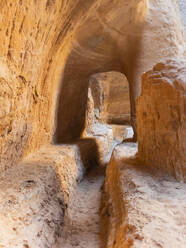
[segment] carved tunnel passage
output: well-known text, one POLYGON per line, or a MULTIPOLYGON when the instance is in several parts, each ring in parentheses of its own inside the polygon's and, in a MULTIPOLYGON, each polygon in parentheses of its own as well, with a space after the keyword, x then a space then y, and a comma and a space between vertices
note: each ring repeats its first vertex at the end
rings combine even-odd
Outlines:
POLYGON ((104 242, 103 248, 138 247, 142 248, 173 247, 186 248, 185 194, 186 186, 182 181, 186 181, 186 87, 186 61, 179 58, 185 57, 185 39, 178 8, 179 1, 185 23, 185 0, 44 0, 40 1, 0 0, 0 7, 0 227, 0 247, 51 248, 101 248, 101 238, 104 242), (138 122, 138 143, 122 142, 131 122, 136 132, 136 102, 142 87, 142 92, 137 104, 138 122), (144 75, 141 85, 141 74, 147 71, 144 75), (101 196, 104 198, 100 210, 101 196), (94 170, 88 169, 99 164, 94 170), (63 77, 60 82, 61 71, 63 77))
POLYGON ((56 126, 55 139, 56 143, 68 142, 69 141, 80 137, 84 129, 86 105, 87 101, 88 81, 92 74, 111 71, 117 71, 125 74, 129 82, 131 105, 131 113, 132 123, 135 123, 136 99, 140 91, 140 73, 136 71, 138 64, 138 58, 140 51, 144 25, 144 19, 146 11, 146 1, 135 2, 135 9, 129 0, 127 1, 125 6, 115 2, 111 3, 112 7, 104 2, 98 6, 79 26, 73 38, 71 51, 65 63, 65 67, 63 73, 63 78, 58 100, 58 107, 56 117, 56 126), (113 15, 113 4, 115 10, 113 15), (130 15, 130 19, 126 17, 130 15))
MULTIPOLYGON (((57 118, 56 139, 56 143, 68 142, 81 137, 88 125, 90 129, 90 120, 92 117, 91 121, 105 124, 126 125, 130 125, 130 102, 129 85, 127 80, 124 74, 114 71, 109 72, 101 73, 97 73, 86 79, 81 78, 81 86, 77 88, 75 81, 77 79, 77 75, 71 75, 70 80, 74 80, 74 86, 66 84, 65 85, 65 81, 62 82, 62 86, 57 113, 57 118), (92 95, 92 110, 90 110, 90 94, 92 95)), ((78 82, 80 80, 78 77, 78 82)))

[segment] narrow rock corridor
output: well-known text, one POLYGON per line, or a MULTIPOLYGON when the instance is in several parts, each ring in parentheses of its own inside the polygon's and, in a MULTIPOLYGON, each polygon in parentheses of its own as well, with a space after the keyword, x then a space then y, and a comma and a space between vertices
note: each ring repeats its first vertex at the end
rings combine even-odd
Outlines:
POLYGON ((186 0, 40 0, 0 0, 0 248, 186 248, 186 0))
POLYGON ((66 219, 64 228, 63 233, 63 237, 59 241, 59 242, 55 248, 74 248, 72 247, 81 248, 100 248, 100 217, 99 212, 101 196, 101 188, 103 184, 104 180, 104 173, 97 169, 92 169, 85 177, 78 187, 76 196, 72 205, 68 210, 68 216, 66 219))

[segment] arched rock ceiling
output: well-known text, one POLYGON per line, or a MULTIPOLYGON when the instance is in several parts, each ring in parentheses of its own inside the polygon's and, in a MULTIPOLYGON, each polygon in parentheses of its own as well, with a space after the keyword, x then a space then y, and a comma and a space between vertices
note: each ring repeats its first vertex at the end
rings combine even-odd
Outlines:
POLYGON ((89 76, 94 73, 112 70, 123 71, 123 59, 120 55, 127 57, 129 48, 128 41, 129 36, 133 38, 137 43, 140 38, 142 32, 146 10, 146 1, 124 1, 110 1, 106 0, 97 3, 96 8, 92 9, 82 23, 78 27, 75 37, 72 42, 73 46, 65 67, 58 112, 58 124, 57 129, 58 141, 65 141, 80 135, 83 127, 87 96, 87 83, 89 76))
POLYGON ((74 39, 72 41, 72 48, 65 67, 57 118, 57 126, 56 133, 58 142, 66 141, 75 137, 79 137, 83 128, 87 97, 87 82, 90 75, 97 72, 102 72, 112 70, 120 71, 126 74, 130 84, 131 94, 131 106, 132 122, 135 122, 135 102, 140 92, 140 77, 143 72, 147 70, 157 61, 182 54, 184 42, 183 33, 183 28, 181 24, 177 4, 173 1, 155 1, 137 0, 113 1, 105 0, 103 1, 98 1, 80 24, 77 29, 74 39))

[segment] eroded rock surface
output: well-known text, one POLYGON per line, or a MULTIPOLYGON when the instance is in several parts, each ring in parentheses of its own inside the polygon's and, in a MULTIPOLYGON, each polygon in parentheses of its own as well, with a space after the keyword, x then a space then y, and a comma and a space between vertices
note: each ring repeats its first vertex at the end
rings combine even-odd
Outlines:
POLYGON ((49 146, 44 148, 10 169, 6 171, 0 179, 0 247, 9 248, 15 247, 26 248, 50 248, 54 246, 63 232, 64 223, 64 219, 67 214, 67 210, 70 204, 72 205, 76 191, 78 182, 82 179, 84 169, 79 151, 77 146, 49 146))
POLYGON ((1 106, 0 149, 1 153, 0 171, 12 166, 16 160, 38 149, 43 145, 51 142, 55 130, 56 142, 68 141, 74 138, 79 138, 84 128, 88 78, 95 73, 112 70, 123 72, 129 81, 131 93, 132 113, 132 119, 135 119, 135 101, 140 91, 140 78, 141 74, 162 58, 183 55, 184 36, 176 1, 158 1, 134 0, 116 0, 112 1, 108 0, 87 0, 83 2, 79 0, 34 1, 2 0, 0 4, 1 11, 0 16, 0 76, 3 89, 0 98, 1 106))
POLYGON ((186 206, 185 197, 186 185, 182 183, 176 182, 173 178, 166 176, 156 176, 150 171, 145 170, 143 166, 138 164, 137 160, 133 159, 138 149, 135 144, 127 143, 116 147, 106 173, 105 192, 105 199, 107 200, 107 204, 102 209, 102 215, 105 219, 102 228, 102 237, 107 239, 103 243, 103 247, 114 248, 128 247, 141 248, 155 248, 159 247, 166 248, 173 248, 177 247, 184 248, 186 245, 186 229, 185 231, 186 220, 185 216, 186 206), (107 230, 103 228, 107 226, 107 230))
POLYGON ((89 88, 91 91, 94 103, 94 108, 95 116, 100 123, 117 124, 130 124, 130 103, 129 88, 129 84, 127 79, 124 74, 117 72, 112 71, 110 72, 100 73, 92 75, 89 82, 89 88))
POLYGON ((128 132, 130 127, 125 125, 109 125, 110 122, 120 123, 125 124, 130 123, 130 110, 129 87, 128 82, 126 78, 123 74, 116 72, 108 72, 106 73, 101 73, 91 76, 89 83, 88 92, 87 107, 86 111, 85 128, 82 137, 86 138, 90 138, 94 139, 98 147, 99 159, 101 165, 105 165, 109 162, 114 146, 118 143, 123 141, 124 138, 132 137, 132 134, 128 132))
MULTIPOLYGON (((76 205, 72 210, 75 222, 83 221, 83 225, 91 225, 88 218, 89 212, 93 221, 94 226, 85 228, 82 241, 80 235, 73 234, 75 239, 66 240, 68 245, 86 247, 90 237, 92 247, 99 245, 97 230, 99 191, 102 178, 98 184, 86 180, 77 191, 77 185, 82 178, 84 167, 96 164, 94 158, 101 154, 100 159, 105 158, 105 154, 110 154, 114 135, 109 128, 101 125, 91 130, 96 133, 99 146, 95 142, 96 137, 87 137, 86 144, 79 140, 85 127, 88 80, 92 74, 108 71, 117 71, 125 74, 129 83, 131 106, 131 119, 135 132, 136 114, 136 101, 141 89, 140 75, 162 59, 183 56, 185 47, 183 27, 181 23, 177 1, 163 0, 111 0, 44 0, 40 1, 0 0, 0 7, 0 180, 0 246, 7 248, 21 247, 28 248, 51 248, 56 242, 59 235, 63 233, 63 223, 68 212, 66 208, 75 201, 76 205), (76 215, 76 211, 80 211, 84 202, 79 202, 76 193, 85 200, 86 186, 90 191, 86 203, 86 207, 90 207, 89 200, 93 203, 91 212, 84 208, 81 217, 76 215), (74 145, 49 147, 34 154, 27 159, 23 159, 29 154, 36 151, 45 145, 53 143, 69 142, 78 139, 74 145), (92 201, 95 196, 97 203, 92 201), (86 155, 82 157, 86 149, 86 155)), ((148 213, 147 222, 154 231, 150 240, 148 235, 146 222, 141 230, 144 240, 148 240, 147 247, 153 247, 154 241, 157 246, 173 245, 180 248, 184 243, 185 234, 181 224, 185 224, 182 196, 178 199, 179 194, 174 193, 174 185, 172 189, 171 197, 165 196, 166 203, 170 200, 171 208, 170 215, 166 214, 160 222, 165 224, 169 216, 171 221, 170 226, 164 225, 165 229, 171 232, 170 241, 161 233, 163 224, 154 223, 155 227, 150 224, 149 209, 154 206, 147 202, 148 213), (174 207, 179 209, 175 215, 170 197, 180 203, 174 207), (163 238, 153 238, 154 233, 163 238), (172 225, 176 225, 176 229, 172 230, 172 225), (168 240, 165 245, 163 239, 168 240)), ((109 245, 116 247, 124 244, 129 245, 133 243, 133 227, 122 225, 126 215, 122 197, 122 190, 119 186, 119 170, 113 170, 108 191, 112 192, 112 185, 116 193, 112 198, 117 210, 113 215, 122 219, 115 218, 109 241, 109 245), (128 232, 127 241, 123 239, 128 232)), ((167 163, 167 172, 176 172, 176 176, 180 179, 185 173, 182 165, 179 170, 169 168, 173 165, 178 166, 182 156, 180 151, 178 161, 174 164, 167 163)), ((178 119, 178 123, 166 124, 173 129, 182 123, 182 112, 174 109, 172 114, 178 119)), ((170 136, 167 141, 170 145, 174 138, 180 146, 182 139, 182 130, 179 137, 170 136)), ((143 203, 149 198, 154 201, 155 187, 150 185, 154 196, 144 193, 143 203)), ((137 233, 134 244, 146 245, 137 233)), ((81 232, 84 227, 79 222, 78 229, 73 223, 72 230, 81 232)), ((174 155, 171 146, 170 153, 171 163, 174 155)), ((164 213, 166 204, 163 199, 162 213, 164 213)), ((151 178, 145 182, 148 186, 150 181, 156 180, 151 178)), ((129 195, 132 200, 131 204, 135 203, 132 198, 134 191, 129 195)), ((124 181, 131 175, 128 170, 124 181)), ((133 189, 138 182, 132 182, 133 189)), ((158 187, 158 192, 166 189, 158 187)), ((179 87, 184 85, 178 80, 179 87)), ((156 207, 162 206, 155 202, 156 207)), ((131 225, 137 225, 138 220, 131 225)), ((106 215, 110 214, 106 208, 106 215)), ((157 166, 163 168, 161 163, 157 166)))
POLYGON ((152 70, 144 74, 142 80, 142 93, 138 100, 138 109, 137 113, 138 121, 138 125, 139 157, 147 166, 159 169, 164 173, 169 174, 180 180, 186 181, 186 96, 185 98, 186 90, 186 60, 171 60, 164 63, 160 63, 154 66, 152 70))

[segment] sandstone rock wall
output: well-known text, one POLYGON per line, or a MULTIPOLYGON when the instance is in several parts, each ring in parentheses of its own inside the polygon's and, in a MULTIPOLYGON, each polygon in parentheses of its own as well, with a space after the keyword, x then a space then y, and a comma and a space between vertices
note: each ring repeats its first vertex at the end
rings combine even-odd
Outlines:
POLYGON ((176 179, 186 181, 186 100, 185 96, 186 92, 186 60, 171 60, 164 63, 160 63, 154 66, 152 70, 144 74, 142 80, 142 93, 138 100, 138 108, 137 113, 138 127, 139 157, 146 165, 155 169, 160 169, 162 173, 169 174, 175 177, 176 179))
POLYGON ((51 142, 53 132, 55 115, 56 99, 58 92, 59 81, 61 76, 65 60, 71 45, 70 42, 77 24, 81 23, 81 19, 86 14, 93 4, 89 0, 80 8, 79 1, 70 1, 67 6, 66 1, 23 1, 3 0, 0 4, 0 69, 1 89, 0 98, 1 112, 0 116, 1 120, 0 147, 0 151, 1 155, 0 160, 0 170, 8 167, 27 153, 36 149, 43 144, 51 142))
POLYGON ((85 123, 85 128, 82 135, 83 138, 90 138, 94 139, 96 143, 98 148, 100 164, 103 165, 108 164, 111 156, 112 151, 114 147, 118 142, 122 142, 125 137, 129 136, 127 126, 123 124, 130 124, 130 107, 129 86, 128 82, 125 76, 121 73, 111 71, 113 72, 98 73, 91 76, 89 81, 88 94, 86 114, 85 123), (109 125, 112 123, 118 123, 124 125, 109 125))
POLYGON ((59 97, 59 107, 57 117, 57 126, 56 133, 57 141, 59 142, 71 139, 80 135, 84 127, 88 78, 94 73, 113 70, 123 72, 126 76, 130 85, 132 123, 135 125, 135 103, 141 89, 141 83, 140 78, 142 73, 150 69, 154 63, 158 62, 162 59, 183 55, 184 47, 184 40, 183 27, 181 23, 178 5, 175 1, 143 1, 131 1, 125 0, 125 2, 117 1, 109 1, 105 0, 100 3, 95 10, 86 19, 79 28, 76 37, 73 41, 73 47, 65 67, 61 94, 59 97), (71 112, 67 111, 71 105, 71 112), (66 92, 64 97, 63 91, 66 92))
POLYGON ((2 0, 0 4, 0 78, 1 84, 0 103, 1 107, 0 148, 1 155, 0 160, 0 170, 5 169, 13 164, 18 159, 43 145, 52 141, 55 128, 56 142, 68 141, 81 135, 84 126, 87 97, 87 79, 94 73, 112 70, 124 72, 129 80, 131 93, 132 114, 135 118, 135 100, 140 90, 140 75, 159 59, 170 56, 177 56, 182 54, 183 36, 175 1, 150 1, 140 0, 111 1, 87 0, 83 2, 79 0, 60 0, 52 1, 46 0, 42 1, 2 0))
MULTIPOLYGON (((138 37, 129 37, 128 43, 129 45, 129 51, 132 52, 128 54, 127 61, 126 70, 125 74, 131 84, 132 91, 135 101, 139 95, 141 91, 141 77, 142 73, 151 69, 154 64, 171 57, 183 56, 184 48, 184 39, 183 26, 181 22, 179 9, 178 2, 173 0, 169 1, 153 1, 149 0, 147 4, 147 8, 146 17, 143 23, 143 27, 140 38, 138 37)), ((135 106, 136 106, 132 100, 132 116, 135 112, 135 106)))
POLYGON ((76 193, 78 182, 82 179, 84 171, 83 162, 77 145, 61 146, 54 146, 48 145, 25 159, 20 163, 9 169, 2 175, 0 177, 0 247, 4 248, 21 247, 27 247, 40 248, 53 247, 63 232, 64 223, 68 215, 68 209, 74 202, 74 197, 76 193))
POLYGON ((138 147, 134 144, 126 143, 117 146, 114 151, 110 162, 107 169, 105 184, 105 198, 104 205, 106 203, 102 209, 102 216, 104 220, 103 225, 101 229, 102 233, 102 238, 106 238, 106 242, 103 243, 103 247, 114 248, 126 248, 130 247, 139 248, 155 248, 159 247, 168 248, 172 248, 176 247, 185 248, 186 244, 186 233, 184 229, 186 224, 186 218, 182 216, 185 208, 185 196, 186 184, 178 182, 172 178, 163 175, 158 176, 143 168, 134 157, 138 147))
POLYGON ((128 33, 133 31, 139 33, 144 14, 146 9, 145 5, 146 1, 142 0, 133 2, 126 0, 124 4, 123 1, 111 1, 105 0, 103 1, 97 1, 97 7, 85 20, 79 28, 76 34, 76 39, 73 40, 73 47, 67 61, 65 68, 61 94, 59 98, 59 106, 57 118, 57 127, 56 134, 58 142, 65 141, 80 136, 81 133, 84 127, 87 91, 87 84, 89 77, 95 73, 109 71, 113 70, 118 71, 123 71, 120 54, 125 57, 125 55, 121 50, 121 46, 125 47, 127 40, 126 40, 128 33), (71 106, 71 112, 68 111, 68 106, 71 106), (63 95, 64 89, 67 94, 63 95), (132 17, 128 18, 129 14, 132 17))
POLYGON ((118 72, 107 72, 103 73, 94 74, 90 79, 89 88, 90 88, 94 103, 95 120, 99 121, 100 123, 117 124, 130 124, 130 103, 129 88, 129 84, 125 76, 118 72))
POLYGON ((104 165, 108 163, 109 162, 113 147, 114 143, 114 138, 113 134, 112 127, 106 124, 103 120, 101 116, 101 112, 104 107, 104 95, 102 86, 99 82, 90 80, 88 91, 87 107, 86 111, 85 122, 85 128, 82 134, 82 138, 86 139, 88 138, 93 140, 96 144, 98 150, 99 162, 100 165, 104 165))

